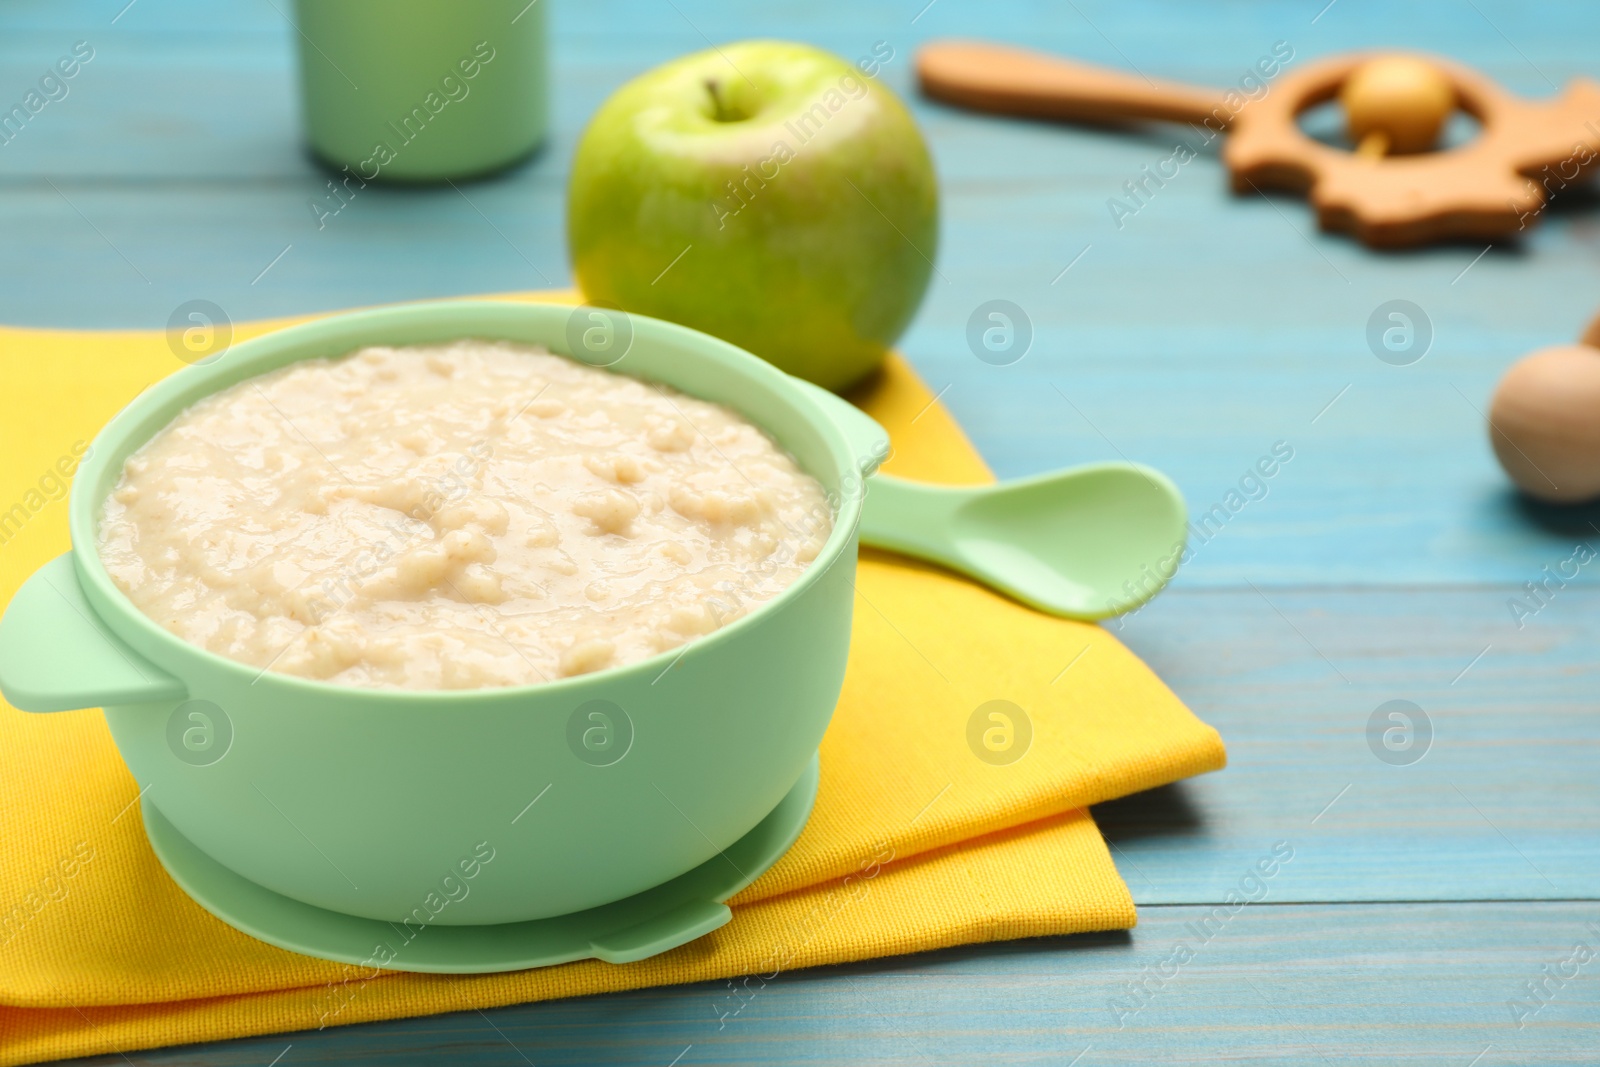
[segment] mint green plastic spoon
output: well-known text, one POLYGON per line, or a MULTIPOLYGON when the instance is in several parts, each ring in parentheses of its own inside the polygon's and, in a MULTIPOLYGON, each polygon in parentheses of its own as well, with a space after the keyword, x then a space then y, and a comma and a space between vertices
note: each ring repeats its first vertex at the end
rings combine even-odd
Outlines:
POLYGON ((944 564, 1047 613, 1092 621, 1127 612, 1153 597, 1176 570, 1185 541, 1187 517, 1181 493, 1161 472, 1138 464, 1113 462, 1087 465, 995 485, 952 487, 913 482, 878 473, 868 480, 860 531, 861 542, 944 564))

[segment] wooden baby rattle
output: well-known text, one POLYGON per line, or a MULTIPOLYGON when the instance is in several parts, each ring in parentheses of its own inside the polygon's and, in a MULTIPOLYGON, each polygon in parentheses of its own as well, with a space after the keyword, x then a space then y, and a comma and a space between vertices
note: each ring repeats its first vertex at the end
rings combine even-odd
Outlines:
POLYGON ((1400 248, 1446 239, 1496 240, 1516 233, 1538 220, 1550 191, 1573 181, 1600 159, 1600 83, 1578 78, 1552 101, 1530 101, 1511 95, 1477 72, 1444 59, 1396 53, 1362 53, 1325 57, 1297 70, 1279 72, 1291 59, 1264 57, 1235 90, 1215 90, 1146 79, 1022 49, 972 42, 948 41, 926 44, 916 57, 919 81, 927 96, 976 110, 1096 123, 1153 120, 1184 122, 1231 134, 1222 154, 1237 194, 1274 187, 1307 195, 1324 230, 1350 233, 1373 248, 1400 248), (1337 96, 1345 109, 1354 152, 1317 142, 1298 128, 1297 115, 1337 96), (1477 119, 1482 129, 1472 143, 1432 152, 1445 122, 1457 106, 1477 119))
POLYGON ((1595 317, 1578 344, 1552 346, 1527 355, 1506 372, 1495 391, 1488 419, 1491 442, 1501 466, 1525 494, 1550 503, 1580 503, 1600 497, 1600 317, 1595 317))

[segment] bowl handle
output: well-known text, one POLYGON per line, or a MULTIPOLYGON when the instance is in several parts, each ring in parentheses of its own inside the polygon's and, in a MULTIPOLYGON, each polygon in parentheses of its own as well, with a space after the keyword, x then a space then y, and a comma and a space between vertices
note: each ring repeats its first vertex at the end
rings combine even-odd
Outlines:
POLYGON ((589 948, 595 958, 614 964, 630 963, 655 956, 692 941, 724 925, 732 919, 732 911, 724 903, 709 901, 689 901, 672 911, 635 926, 590 941, 589 948))
POLYGON ((811 399, 829 421, 844 434, 856 456, 860 474, 864 477, 871 474, 888 458, 890 446, 888 433, 878 422, 849 402, 831 392, 803 379, 793 378, 795 383, 805 395, 811 399))
POLYGON ((88 603, 75 572, 71 552, 47 562, 23 583, 0 618, 0 692, 10 704, 22 711, 49 712, 104 706, 182 700, 187 694, 186 685, 157 668, 114 636, 88 603))

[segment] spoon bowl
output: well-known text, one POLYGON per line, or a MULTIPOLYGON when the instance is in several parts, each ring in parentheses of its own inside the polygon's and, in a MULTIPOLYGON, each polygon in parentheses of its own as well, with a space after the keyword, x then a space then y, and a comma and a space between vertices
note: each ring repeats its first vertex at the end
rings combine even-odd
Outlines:
POLYGON ((1064 617, 1093 620, 1124 613, 1151 599, 1174 573, 1184 546, 1188 515, 1180 492, 1162 473, 1138 464, 1113 462, 1086 465, 996 485, 965 487, 927 485, 878 474, 869 481, 860 534, 862 542, 928 559, 969 575, 1035 608, 1064 617))

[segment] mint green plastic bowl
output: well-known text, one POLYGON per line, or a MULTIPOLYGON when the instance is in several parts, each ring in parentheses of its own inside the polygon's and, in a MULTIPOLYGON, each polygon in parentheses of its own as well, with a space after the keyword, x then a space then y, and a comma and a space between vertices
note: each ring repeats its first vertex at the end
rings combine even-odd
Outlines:
POLYGON ((800 779, 817 749, 840 692, 849 642, 862 481, 888 450, 882 428, 851 406, 720 340, 668 323, 634 316, 632 348, 613 369, 729 405, 765 429, 822 483, 836 507, 835 527, 820 556, 795 584, 745 617, 683 648, 634 665, 534 686, 468 691, 379 691, 336 686, 249 667, 190 645, 146 618, 113 584, 96 554, 100 509, 128 456, 198 398, 296 360, 339 356, 364 345, 425 343, 472 337, 536 343, 566 354, 570 307, 452 300, 339 315, 240 343, 214 362, 184 369, 133 400, 97 437, 76 478, 69 504, 73 550, 29 578, 0 622, 0 689, 22 710, 51 711, 100 706, 144 797, 194 845, 243 877, 298 901, 357 916, 399 922, 476 851, 495 850, 464 896, 432 921, 457 925, 505 923, 563 915, 624 898, 672 879, 719 854, 762 820, 800 779), (594 766, 568 745, 569 718, 591 700, 612 701, 632 721, 632 745, 616 763, 594 766), (233 734, 224 756, 206 765, 188 763, 168 741, 170 718, 186 700, 210 701, 224 712, 233 734))

